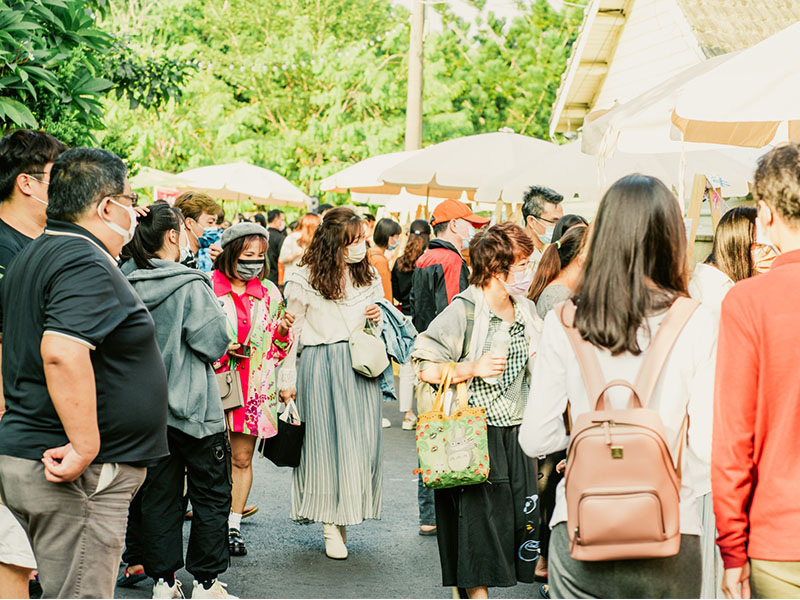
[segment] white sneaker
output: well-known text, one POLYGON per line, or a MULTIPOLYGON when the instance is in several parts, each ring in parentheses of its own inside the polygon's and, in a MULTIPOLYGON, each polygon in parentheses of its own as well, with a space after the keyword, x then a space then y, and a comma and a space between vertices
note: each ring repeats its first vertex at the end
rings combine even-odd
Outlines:
POLYGON ((157 583, 154 584, 152 598, 157 599, 181 599, 185 598, 181 588, 181 584, 179 580, 175 579, 173 586, 168 585, 163 578, 160 578, 157 583))
POLYGON ((191 598, 224 598, 237 599, 239 598, 230 594, 226 591, 227 584, 221 582, 217 579, 215 579, 212 586, 206 590, 203 585, 196 580, 193 583, 193 589, 191 598))
POLYGON ((382 418, 382 428, 389 428, 391 427, 391 423, 389 419, 385 418, 382 418))

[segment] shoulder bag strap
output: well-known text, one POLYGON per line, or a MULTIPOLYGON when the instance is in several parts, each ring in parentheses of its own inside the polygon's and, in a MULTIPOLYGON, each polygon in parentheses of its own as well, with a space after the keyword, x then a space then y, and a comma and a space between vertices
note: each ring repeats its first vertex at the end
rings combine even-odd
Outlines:
POLYGON ((571 299, 553 307, 563 326, 578 361, 589 399, 589 403, 592 410, 604 410, 608 408, 606 397, 604 393, 605 381, 599 362, 592 344, 582 338, 579 332, 574 326, 574 319, 576 308, 571 299))

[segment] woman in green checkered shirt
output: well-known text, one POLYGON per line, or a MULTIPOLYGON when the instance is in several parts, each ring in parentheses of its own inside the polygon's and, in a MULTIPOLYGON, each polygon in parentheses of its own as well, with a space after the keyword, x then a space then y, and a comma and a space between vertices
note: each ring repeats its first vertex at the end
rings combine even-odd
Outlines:
POLYGON ((531 240, 522 228, 509 222, 480 231, 470 243, 471 274, 469 288, 454 298, 452 302, 417 339, 412 359, 421 380, 433 384, 440 383, 443 363, 458 362, 452 383, 468 381, 470 406, 482 406, 486 409, 490 471, 488 481, 482 484, 435 490, 437 530, 444 585, 465 588, 471 598, 488 598, 488 586, 511 587, 519 581, 532 583, 538 554, 539 522, 536 462, 522 454, 517 437, 528 395, 533 357, 541 328, 541 321, 532 302, 525 297, 533 277, 529 260, 534 248, 531 240), (493 357, 488 353, 494 336, 504 322, 510 325, 511 344, 506 357, 493 357))

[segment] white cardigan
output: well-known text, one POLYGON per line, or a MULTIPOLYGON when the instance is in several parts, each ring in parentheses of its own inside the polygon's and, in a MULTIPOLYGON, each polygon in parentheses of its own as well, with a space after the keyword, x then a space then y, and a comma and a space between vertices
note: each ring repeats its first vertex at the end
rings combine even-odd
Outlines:
MULTIPOLYGON (((701 304, 687 323, 668 358, 649 406, 658 411, 664 424, 673 458, 677 456, 682 423, 687 405, 689 414, 689 445, 695 457, 707 467, 710 461, 713 412, 714 367, 716 354, 717 324, 713 314, 701 304)), ((578 363, 565 331, 556 312, 552 311, 546 316, 534 366, 530 394, 518 440, 526 454, 535 458, 567 448, 568 441, 562 416, 569 400, 573 422, 580 415, 591 410, 578 363)), ((701 526, 696 501, 695 481, 698 465, 688 459, 684 450, 681 496, 681 533, 700 534, 701 526)), ((608 350, 595 348, 606 381, 618 379, 634 382, 643 357, 626 353, 613 358, 608 350)), ((556 505, 550 527, 567 520, 564 480, 557 487, 556 505)), ((613 388, 609 393, 613 408, 625 408, 630 393, 622 388, 613 388)), ((655 333, 666 312, 649 319, 651 330, 655 333)), ((640 347, 645 348, 650 342, 643 327, 639 333, 640 347)))
POLYGON ((347 340, 354 329, 365 323, 365 307, 384 298, 381 280, 376 270, 372 267, 375 277, 370 285, 362 287, 355 287, 346 272, 345 298, 336 302, 324 298, 308 281, 309 274, 307 265, 294 271, 286 284, 284 292, 287 304, 287 311, 295 315, 294 325, 295 343, 280 368, 278 375, 278 389, 296 388, 296 361, 298 345, 311 346, 334 343, 347 340))

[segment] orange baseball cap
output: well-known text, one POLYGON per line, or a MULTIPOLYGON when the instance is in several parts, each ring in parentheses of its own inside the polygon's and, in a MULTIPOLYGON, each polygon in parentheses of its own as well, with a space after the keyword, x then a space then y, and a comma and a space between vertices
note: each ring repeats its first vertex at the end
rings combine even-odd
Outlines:
POLYGON ((475 227, 481 227, 489 223, 489 218, 482 217, 474 214, 466 204, 456 199, 446 199, 439 204, 433 211, 431 221, 431 225, 435 225, 440 223, 458 219, 463 219, 469 222, 475 227))

